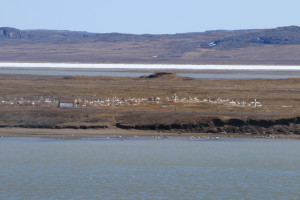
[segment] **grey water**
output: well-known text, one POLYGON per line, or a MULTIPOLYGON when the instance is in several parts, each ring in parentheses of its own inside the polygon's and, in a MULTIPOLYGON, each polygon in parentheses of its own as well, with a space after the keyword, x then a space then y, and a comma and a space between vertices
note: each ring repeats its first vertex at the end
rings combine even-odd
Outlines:
POLYGON ((0 200, 12 199, 51 200, 65 199, 80 200, 84 199, 133 200, 153 200, 168 199, 172 200, 195 199, 300 199, 300 140, 242 139, 226 139, 212 140, 196 139, 192 140, 184 139, 127 139, 123 140, 117 139, 90 139, 62 140, 31 138, 0 138, 0 200))
MULTIPOLYGON (((0 68, 0 74, 12 74, 35 75, 47 75, 51 76, 55 75, 62 76, 102 76, 125 77, 138 77, 151 74, 150 72, 145 71, 137 72, 124 69, 103 69, 99 70, 91 69, 55 69, 57 68, 47 69, 43 68, 39 69, 29 68, 31 69, 19 68, 0 68)), ((226 73, 217 73, 213 70, 207 72, 199 70, 197 71, 194 70, 192 73, 186 73, 180 72, 176 73, 180 76, 190 78, 216 80, 219 79, 279 79, 296 78, 300 78, 300 71, 277 71, 255 70, 247 70, 237 71, 229 70, 223 71, 226 73)))
POLYGON ((137 72, 115 71, 94 71, 86 70, 88 71, 80 70, 67 70, 55 69, 51 70, 39 69, 1 69, 0 67, 0 74, 13 74, 32 75, 43 75, 54 76, 52 75, 59 76, 105 76, 124 77, 137 77, 145 75, 149 75, 150 73, 137 72))

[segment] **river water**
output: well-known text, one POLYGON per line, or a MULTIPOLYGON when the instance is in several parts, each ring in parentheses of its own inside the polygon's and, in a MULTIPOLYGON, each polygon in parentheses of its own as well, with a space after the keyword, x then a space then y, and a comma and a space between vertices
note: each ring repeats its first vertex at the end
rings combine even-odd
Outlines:
MULTIPOLYGON (((75 69, 77 68, 69 69, 47 68, 0 68, 0 74, 11 74, 40 75, 71 76, 102 76, 125 77, 138 77, 151 74, 151 72, 144 70, 136 71, 128 69, 75 69)), ((199 79, 207 79, 211 80, 222 79, 279 79, 296 78, 300 78, 300 71, 293 71, 257 70, 239 70, 241 71, 227 70, 220 71, 214 70, 189 70, 189 72, 183 72, 178 71, 177 73, 179 76, 199 79)), ((160 71, 164 71, 162 68, 160 71)))
POLYGON ((92 139, 62 140, 31 138, 0 138, 0 200, 11 199, 29 199, 34 200, 67 199, 78 200, 86 199, 137 200, 154 200, 159 199, 182 200, 187 199, 191 200, 198 199, 300 199, 300 140, 244 139, 226 139, 212 140, 196 139, 192 140, 184 139, 122 139, 92 139))

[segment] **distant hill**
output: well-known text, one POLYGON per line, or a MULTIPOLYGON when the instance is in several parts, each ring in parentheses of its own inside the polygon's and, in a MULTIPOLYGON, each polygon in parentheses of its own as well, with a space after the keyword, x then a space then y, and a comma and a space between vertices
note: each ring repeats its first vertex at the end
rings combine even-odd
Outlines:
POLYGON ((270 29, 236 30, 220 30, 197 33, 164 34, 158 35, 144 34, 140 35, 116 33, 92 33, 75 31, 59 30, 22 30, 6 27, 0 28, 0 62, 66 62, 99 63, 138 63, 209 64, 251 64, 300 65, 300 27, 293 26, 270 29))

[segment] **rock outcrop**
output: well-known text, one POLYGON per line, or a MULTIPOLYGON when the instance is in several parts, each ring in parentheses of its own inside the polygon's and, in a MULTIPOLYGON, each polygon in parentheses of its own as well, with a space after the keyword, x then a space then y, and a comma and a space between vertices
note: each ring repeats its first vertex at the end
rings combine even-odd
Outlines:
POLYGON ((0 38, 13 39, 20 39, 25 37, 26 35, 27 34, 22 31, 18 29, 6 27, 2 27, 4 28, 0 28, 0 38))

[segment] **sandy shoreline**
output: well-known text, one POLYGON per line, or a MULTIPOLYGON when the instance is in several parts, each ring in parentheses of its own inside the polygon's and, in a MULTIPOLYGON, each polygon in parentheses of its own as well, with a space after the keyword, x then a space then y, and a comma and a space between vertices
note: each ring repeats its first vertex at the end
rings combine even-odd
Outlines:
POLYGON ((176 131, 162 132, 155 131, 137 130, 127 130, 115 128, 101 129, 49 129, 27 128, 0 128, 0 137, 37 137, 42 138, 65 139, 69 139, 92 138, 124 138, 137 137, 141 138, 145 137, 162 138, 172 137, 187 138, 269 138, 292 139, 300 139, 300 135, 292 134, 289 135, 281 134, 272 135, 271 137, 268 135, 262 135, 240 134, 221 134, 198 133, 186 132, 184 133, 176 131))

